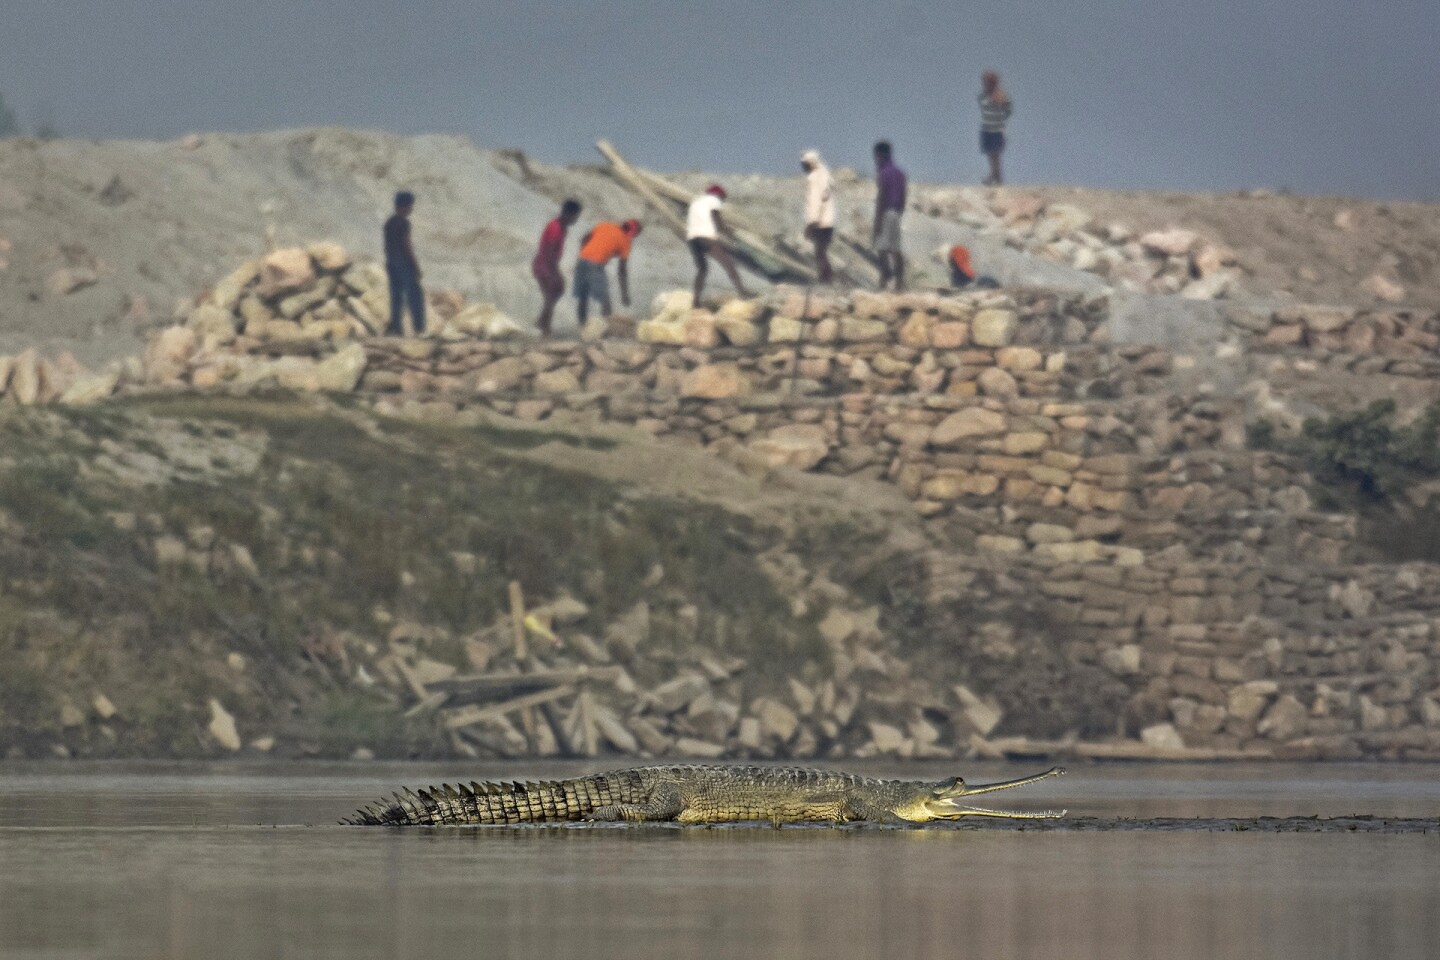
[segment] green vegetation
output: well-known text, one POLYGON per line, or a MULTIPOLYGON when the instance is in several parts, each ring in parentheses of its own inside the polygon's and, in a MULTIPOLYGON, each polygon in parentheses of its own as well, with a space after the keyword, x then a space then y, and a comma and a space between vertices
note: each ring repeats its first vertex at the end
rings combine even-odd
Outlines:
POLYGON ((1414 483, 1440 476, 1440 402, 1432 403, 1412 424, 1396 426, 1394 401, 1378 400, 1361 410, 1336 414, 1326 419, 1308 418, 1297 435, 1285 436, 1268 420, 1253 422, 1248 431, 1251 447, 1287 453, 1300 458, 1316 480, 1336 494, 1369 503, 1395 502, 1414 483))
MULTIPOLYGON (((268 732, 321 756, 346 756, 360 745, 386 756, 413 756, 446 743, 425 720, 407 721, 387 695, 353 685, 353 661, 383 654, 394 625, 417 625, 425 657, 468 670, 465 638, 504 618, 510 580, 538 602, 567 592, 590 607, 590 629, 602 630, 644 601, 651 608, 650 649, 660 658, 698 641, 746 659, 776 677, 827 655, 812 616, 798 620, 757 559, 785 536, 751 519, 717 507, 658 495, 531 459, 527 451, 551 443, 604 452, 615 442, 559 432, 413 423, 305 398, 277 395, 261 399, 151 396, 83 410, 0 410, 0 747, 42 756, 59 740, 88 755, 200 755, 210 750, 208 700, 216 697, 236 716, 247 739, 268 732), (98 737, 90 704, 102 692, 120 709, 98 737), (62 705, 89 716, 86 725, 61 730, 62 705)), ((796 539, 806 556, 833 556, 857 531, 817 524, 796 539)))
POLYGON ((1269 421, 1257 421, 1248 428, 1250 446, 1290 454, 1301 460, 1317 482, 1316 501, 1321 508, 1354 511, 1360 514, 1364 538, 1389 560, 1400 562, 1411 560, 1440 561, 1440 498, 1432 495, 1427 502, 1412 502, 1408 494, 1419 485, 1440 479, 1440 401, 1432 404, 1408 425, 1396 425, 1394 401, 1382 400, 1355 411, 1306 420, 1298 434, 1284 435, 1269 421))

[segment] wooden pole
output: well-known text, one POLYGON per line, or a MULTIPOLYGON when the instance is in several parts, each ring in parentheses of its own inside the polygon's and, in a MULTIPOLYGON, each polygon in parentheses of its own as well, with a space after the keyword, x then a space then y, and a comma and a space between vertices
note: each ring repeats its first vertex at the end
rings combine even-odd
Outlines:
POLYGON ((606 158, 618 178, 643 198, 683 240, 686 234, 686 225, 674 211, 645 181, 606 140, 602 139, 596 142, 596 149, 606 158))
MULTIPOLYGON (((774 249, 752 230, 743 226, 727 211, 731 229, 728 246, 733 254, 738 252, 751 262, 751 267, 772 280, 798 277, 802 281, 815 281, 817 274, 806 265, 774 249)), ((597 150, 609 161, 616 176, 644 199, 684 239, 687 227, 675 212, 669 201, 658 192, 653 182, 657 178, 652 174, 647 175, 633 167, 604 139, 596 142, 597 150)), ((691 198, 684 190, 670 183, 662 188, 673 202, 688 204, 691 198)))
POLYGON ((563 685, 546 690, 530 694, 497 704, 481 707, 467 707, 454 712, 444 721, 447 729, 459 729, 487 720, 499 718, 516 711, 532 711, 535 707, 576 694, 576 687, 569 685, 563 685))
MULTIPOLYGON (((860 262, 842 269, 841 274, 850 282, 858 284, 863 282, 875 285, 878 281, 878 258, 870 248, 859 239, 837 227, 834 238, 850 250, 860 262), (859 279, 852 271, 863 263, 867 276, 859 279)), ((638 168, 632 168, 656 193, 677 202, 688 203, 691 198, 685 189, 653 172, 638 168)), ((787 266, 800 272, 814 273, 803 258, 804 254, 777 238, 773 255, 787 266)), ((765 228, 738 211, 727 210, 726 217, 734 226, 754 234, 758 237, 766 234, 765 228)), ((818 280, 818 273, 812 278, 818 280)))
POLYGON ((510 581, 508 590, 510 610, 512 623, 512 633, 514 653, 516 660, 523 664, 528 658, 528 650, 524 622, 524 600, 522 588, 518 581, 510 581))
MULTIPOLYGON (((787 271, 811 281, 818 279, 818 274, 806 263, 779 245, 773 245, 765 240, 766 231, 764 227, 736 210, 727 208, 724 217, 734 231, 734 241, 747 248, 752 257, 762 257, 772 261, 776 273, 787 271)), ((681 187, 649 171, 632 168, 655 192, 677 202, 688 204, 693 197, 681 187)))

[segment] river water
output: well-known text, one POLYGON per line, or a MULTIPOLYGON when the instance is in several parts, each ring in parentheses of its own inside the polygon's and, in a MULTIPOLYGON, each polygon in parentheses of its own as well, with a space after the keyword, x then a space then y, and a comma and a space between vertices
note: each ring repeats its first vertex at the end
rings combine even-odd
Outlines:
MULTIPOLYGON (((370 957, 723 958, 1147 958, 1433 958, 1440 955, 1440 834, 1307 834, 1140 830, 1116 832, 927 829, 622 826, 400 830, 335 826, 336 819, 397 786, 494 777, 568 776, 593 768, 569 764, 137 764, 0 764, 0 958, 366 958, 370 957)), ((1177 766, 1112 764, 1073 768, 1069 776, 1003 795, 1012 808, 1064 806, 1085 817, 1436 816, 1440 811, 1440 766, 1177 766)), ((963 764, 972 781, 1009 778, 1043 765, 963 764)), ((867 774, 940 777, 953 767, 870 765, 867 774)))

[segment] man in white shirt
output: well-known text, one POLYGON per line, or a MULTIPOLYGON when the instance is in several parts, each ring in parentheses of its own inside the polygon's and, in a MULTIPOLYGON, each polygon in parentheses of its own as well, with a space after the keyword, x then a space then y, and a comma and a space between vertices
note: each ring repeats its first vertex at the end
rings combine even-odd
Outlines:
POLYGON ((708 273, 708 259, 712 256, 722 265, 739 294, 747 299, 751 296, 738 275, 733 259, 719 239, 720 232, 727 230, 720 213, 727 195, 724 188, 715 183, 693 200, 688 208, 686 237, 697 271, 694 286, 693 307, 700 307, 702 294, 708 273))
POLYGON ((808 150, 801 155, 801 166, 806 172, 805 235, 814 245, 819 282, 827 284, 833 282, 833 272, 828 257, 828 248, 833 238, 836 214, 831 173, 824 164, 818 151, 808 150))

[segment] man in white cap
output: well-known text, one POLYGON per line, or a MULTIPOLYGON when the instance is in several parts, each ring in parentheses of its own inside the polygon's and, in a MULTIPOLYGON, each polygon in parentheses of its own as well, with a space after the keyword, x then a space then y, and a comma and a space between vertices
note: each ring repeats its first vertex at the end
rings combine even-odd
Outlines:
POLYGON ((833 272, 828 257, 828 248, 833 238, 836 214, 831 173, 824 164, 818 151, 812 149, 804 152, 801 157, 801 166, 806 172, 805 235, 814 244, 818 277, 821 283, 830 284, 833 280, 833 272))

